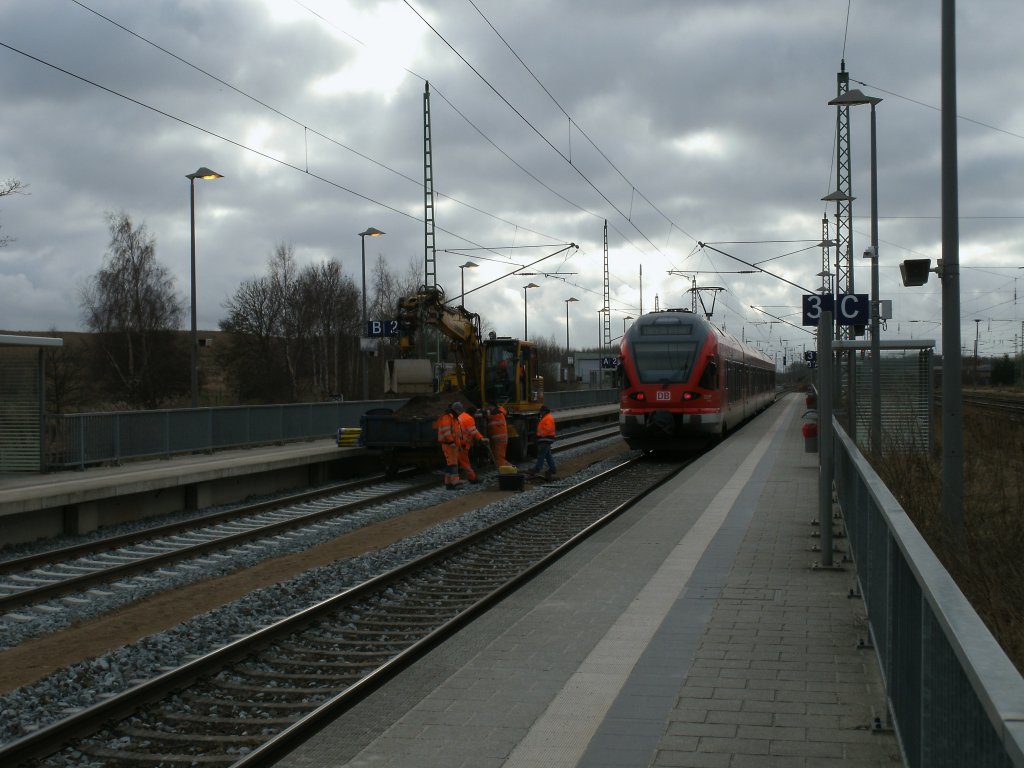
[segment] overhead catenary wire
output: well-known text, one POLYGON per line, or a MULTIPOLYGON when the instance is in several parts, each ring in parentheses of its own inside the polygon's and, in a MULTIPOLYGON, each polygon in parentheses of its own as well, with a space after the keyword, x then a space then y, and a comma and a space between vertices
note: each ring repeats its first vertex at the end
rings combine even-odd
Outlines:
MULTIPOLYGON (((356 195, 372 203, 381 205, 389 210, 393 211, 396 209, 390 206, 385 203, 383 203, 378 200, 374 199, 374 196, 370 195, 361 194, 350 188, 342 184, 334 183, 331 179, 322 177, 317 174, 307 174, 314 178, 318 178, 320 180, 332 185, 339 189, 356 195)), ((386 165, 379 163, 371 157, 359 152, 351 147, 346 146, 338 142, 333 142, 333 140, 328 137, 323 137, 327 140, 337 144, 341 146, 347 150, 352 152, 356 155, 370 162, 376 163, 386 170, 397 173, 404 178, 412 183, 419 184, 419 181, 403 175, 399 172, 387 167, 386 165)), ((301 122, 285 114, 279 110, 272 106, 263 102, 256 98, 256 102, 280 115, 285 119, 291 120, 294 123, 303 127, 303 130, 308 130, 312 133, 322 136, 324 135, 316 131, 307 127, 301 122)), ((301 167, 302 161, 296 158, 295 164, 285 162, 281 163, 291 169, 296 169, 303 170, 301 167)), ((636 199, 639 201, 643 196, 636 188, 636 185, 630 183, 629 189, 636 195, 636 199)), ((555 103, 557 107, 563 111, 572 123, 572 118, 568 114, 557 101, 553 95, 548 95, 555 103)), ((469 206, 469 208, 478 212, 482 214, 482 215, 493 216, 493 214, 491 214, 486 211, 480 209, 473 206, 469 206)), ((608 160, 610 166, 621 176, 625 179, 624 175, 605 155, 605 159, 608 160)), ((494 217, 499 220, 509 224, 513 226, 519 226, 514 223, 500 217, 494 217)), ((534 76, 540 86, 546 91, 547 91, 540 79, 533 75, 532 71, 530 76, 534 76)), ((563 196, 561 199, 565 200, 569 205, 576 205, 567 197, 563 196)), ((88 8, 82 3, 77 1, 79 0, 74 0, 76 4, 84 8, 88 8)), ((219 138, 225 138, 213 132, 207 132, 212 136, 216 136, 219 138)), ((414 216, 410 216, 403 211, 399 211, 409 218, 413 219, 417 218, 414 216)), ((581 135, 585 136, 585 133, 580 128, 577 133, 578 136, 581 135)), ((260 153, 259 151, 255 152, 265 157, 270 157, 265 153, 260 153)), ((849 9, 848 7, 847 18, 847 27, 849 24, 849 9)), ((568 157, 568 160, 571 164, 572 160, 571 153, 568 157)), ((523 227, 523 231, 529 231, 533 232, 535 230, 529 230, 525 227, 523 227)), ((669 229, 671 234, 671 228, 676 225, 670 223, 669 229)), ((629 210, 626 213, 627 218, 631 218, 629 210)), ((523 66, 530 72, 528 65, 527 67, 524 61, 523 66)), ((599 215, 590 211, 585 211, 589 214, 596 215, 599 215)), ((843 52, 845 56, 845 46, 846 42, 844 37, 844 47, 843 52)), ((543 184, 543 182, 539 179, 535 179, 536 182, 543 184)), ((548 189, 555 194, 559 194, 555 191, 548 187, 548 189)), ((461 205, 465 205, 460 201, 456 200, 454 201, 461 205)), ((512 162, 516 162, 510 156, 506 154, 512 162)), ((580 211, 584 210, 581 206, 576 206, 580 211)), ((771 259, 764 260, 766 261, 774 259, 782 257, 776 256, 771 259)), ((240 142, 233 142, 237 145, 243 146, 240 142)), ((282 162, 275 158, 270 158, 277 162, 282 162)), ((219 82, 224 83, 224 81, 219 79, 220 78, 216 78, 219 82)), ((594 145, 596 149, 600 152, 600 148, 594 145)), ((308 172, 308 164, 307 167, 303 172, 308 172)), ((183 121, 190 125, 192 125, 191 123, 187 123, 187 121, 183 121)), ((687 234, 684 230, 682 234, 687 234)), ((498 34, 496 29, 494 33, 498 34)), ((496 143, 495 145, 496 149, 498 146, 496 143)), ((516 58, 520 58, 518 54, 516 58)), ((984 123, 980 123, 978 124, 984 125, 984 123)), ((623 210, 625 210, 625 206, 623 206, 623 210)), ((635 275, 633 280, 635 283, 635 275)), ((510 45, 509 47, 511 51, 512 50, 510 45)), ((459 234, 454 236, 459 237, 459 234)), ((198 127, 193 125, 192 127, 198 127)), ((487 135, 482 133, 481 135, 487 135)), ((448 234, 454 234, 453 232, 448 234)), ((668 250, 666 246, 665 250, 668 250)), ((604 155, 603 151, 601 154, 604 155)), ((885 218, 890 218, 888 217, 882 217, 885 218)), ((443 231, 448 231, 446 230, 440 230, 443 231)), ((247 96, 249 94, 244 94, 247 96)), ((589 137, 586 138, 589 140, 589 137)), ((89 10, 92 12, 90 8, 89 10)))
MULTIPOLYGON (((409 0, 402 0, 405 4, 437 37, 448 48, 518 117, 553 151, 566 162, 573 171, 605 201, 617 214, 630 223, 640 236, 657 252, 667 259, 667 255, 607 196, 576 164, 572 163, 568 155, 560 149, 539 129, 495 86, 450 42, 412 4, 409 0)), ((686 231, 675 225, 682 233, 686 231)))
MULTIPOLYGON (((376 159, 330 136, 307 125, 302 121, 239 88, 226 80, 193 63, 111 18, 93 9, 80 0, 71 0, 79 7, 183 64, 296 125, 303 128, 304 133, 311 133, 419 187, 420 181, 412 178, 376 159)), ((546 189, 567 204, 595 218, 603 218, 602 215, 578 204, 556 190, 527 169, 504 150, 483 131, 477 126, 435 85, 433 89, 434 93, 446 102, 461 119, 533 181, 546 189)), ((551 237, 527 227, 516 224, 502 217, 440 192, 437 192, 438 196, 451 200, 457 204, 506 224, 540 236, 551 237)), ((313 9, 296 0, 297 4, 313 16, 348 37, 356 43, 365 47, 364 43, 354 36, 339 28, 313 9)), ((611 205, 615 207, 586 176, 576 169, 580 176, 611 205)), ((426 83, 426 78, 406 68, 402 70, 426 83)), ((501 94, 488 83, 491 88, 518 114, 523 117, 501 94)), ((484 78, 467 61, 467 66, 486 82, 484 78)), ((624 241, 629 242, 629 237, 616 228, 624 241)), ((530 123, 526 121, 534 131, 543 138, 543 134, 530 123)), ((410 7, 422 20, 422 15, 410 7)), ((308 171, 308 160, 306 169, 296 169, 308 171)), ((372 202, 376 202, 371 198, 365 198, 372 202)), ((638 232, 643 233, 634 225, 638 232)), ((442 229, 448 234, 454 234, 442 229)), ((548 141, 549 146, 555 147, 548 141)))

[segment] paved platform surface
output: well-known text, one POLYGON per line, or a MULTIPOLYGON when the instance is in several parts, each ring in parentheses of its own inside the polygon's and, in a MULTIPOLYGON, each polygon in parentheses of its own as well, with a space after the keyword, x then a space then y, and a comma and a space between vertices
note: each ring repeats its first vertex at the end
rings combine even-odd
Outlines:
POLYGON ((509 766, 620 768, 643 766, 768 767, 899 766, 899 747, 891 733, 872 731, 875 717, 885 719, 884 696, 874 652, 856 647, 866 632, 861 601, 849 598, 853 571, 816 569, 821 556, 815 549, 817 454, 805 454, 800 430, 803 398, 790 395, 459 633, 280 762, 289 768, 336 766, 483 768, 509 766))

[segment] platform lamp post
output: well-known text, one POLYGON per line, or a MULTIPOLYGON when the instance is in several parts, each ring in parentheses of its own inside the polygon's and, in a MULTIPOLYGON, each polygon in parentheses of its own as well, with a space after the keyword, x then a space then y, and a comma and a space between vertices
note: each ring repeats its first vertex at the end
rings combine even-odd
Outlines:
POLYGON ((191 282, 191 322, 190 326, 191 360, 190 374, 191 386, 191 408, 198 408, 198 357, 197 312, 196 253, 195 228, 195 200, 194 183, 195 179, 208 180, 223 178, 222 175, 206 167, 200 167, 196 172, 185 175, 190 181, 190 222, 191 244, 190 278, 191 282))
POLYGON ((870 105, 870 119, 871 217, 871 248, 863 254, 871 260, 871 283, 870 322, 871 334, 870 347, 872 359, 871 376, 871 415, 870 448, 872 455, 877 459, 881 457, 881 398, 879 319, 880 308, 879 293, 878 215, 876 128, 876 105, 883 99, 866 95, 858 89, 852 89, 829 101, 828 105, 841 106, 870 105))
POLYGON ((540 286, 532 282, 523 287, 524 293, 524 330, 523 341, 527 340, 528 336, 528 327, 527 294, 528 289, 541 287, 540 286))
MULTIPOLYGON (((365 240, 366 236, 377 237, 386 234, 372 226, 359 234, 361 241, 362 287, 362 328, 360 338, 366 333, 368 320, 366 294, 366 263, 365 240)), ((369 391, 368 362, 360 349, 360 358, 362 366, 362 400, 369 400, 369 391)))
POLYGON ((570 350, 569 316, 569 303, 580 301, 575 297, 571 297, 564 300, 566 304, 566 351, 568 355, 570 350))
MULTIPOLYGON (((846 413, 851 435, 856 442, 857 436, 857 426, 856 417, 857 409, 856 400, 855 363, 856 355, 855 350, 850 349, 845 351, 846 365, 845 372, 847 380, 846 413)), ((854 291, 852 265, 847 277, 847 285, 842 285, 840 263, 844 256, 839 247, 839 222, 837 209, 837 233, 835 265, 836 270, 835 281, 835 295, 844 290, 854 291)), ((841 190, 837 190, 820 199, 825 202, 846 203, 851 204, 856 198, 841 190)), ((843 367, 837 363, 832 370, 837 386, 843 375, 843 367)), ((834 338, 839 339, 841 334, 839 325, 834 322, 834 338)), ((850 248, 851 239, 847 244, 847 249, 850 248)))
POLYGON ((461 293, 459 298, 460 304, 464 306, 465 287, 464 282, 464 273, 466 268, 477 268, 479 265, 471 261, 467 261, 464 265, 459 265, 461 285, 461 293))
POLYGON ((570 384, 571 385, 575 384, 574 367, 574 360, 571 353, 570 341, 569 318, 569 303, 580 301, 575 297, 570 297, 564 300, 566 304, 566 352, 567 372, 570 384))
POLYGON ((625 335, 627 330, 626 325, 627 321, 635 319, 632 315, 627 315, 623 317, 623 338, 625 335))

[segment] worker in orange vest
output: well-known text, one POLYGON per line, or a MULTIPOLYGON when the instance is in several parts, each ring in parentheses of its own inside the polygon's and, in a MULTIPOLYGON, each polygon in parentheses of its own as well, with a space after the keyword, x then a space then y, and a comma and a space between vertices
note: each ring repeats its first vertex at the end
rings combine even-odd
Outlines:
POLYGON ((556 436, 556 427, 554 418, 549 409, 546 405, 542 405, 539 412, 541 417, 536 429, 537 447, 537 462, 529 472, 531 476, 537 475, 546 462, 548 468, 545 474, 545 479, 551 479, 556 472, 556 468, 551 449, 556 436))
POLYGON ((480 433, 476 425, 475 414, 475 408, 471 405, 468 409, 463 407, 461 403, 455 402, 451 407, 457 415, 461 429, 461 440, 459 444, 458 465, 459 469, 465 472, 466 478, 472 485, 480 482, 476 472, 470 461, 470 450, 475 442, 488 442, 487 438, 480 433))
POLYGON ((495 403, 489 408, 488 423, 488 436, 496 464, 500 467, 507 464, 506 458, 508 441, 508 432, 505 408, 495 403))
POLYGON ((438 441, 441 446, 445 462, 444 485, 447 490, 457 490, 462 484, 459 475, 459 450, 462 439, 462 431, 458 416, 453 404, 447 408, 444 412, 434 423, 438 441))

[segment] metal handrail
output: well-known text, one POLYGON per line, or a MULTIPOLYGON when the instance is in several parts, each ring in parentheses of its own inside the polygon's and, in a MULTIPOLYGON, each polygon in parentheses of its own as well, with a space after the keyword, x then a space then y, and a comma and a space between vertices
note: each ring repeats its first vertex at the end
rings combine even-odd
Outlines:
MULTIPOLYGON (((368 410, 381 407, 397 409, 407 401, 403 398, 390 400, 346 401, 275 405, 223 407, 46 415, 43 459, 44 469, 51 470, 74 468, 139 459, 331 438, 344 426, 358 426, 360 416, 368 410)), ((545 393, 546 401, 553 410, 617 402, 617 390, 578 390, 545 393)))
POLYGON ((874 645, 885 682, 890 709, 906 766, 992 766, 1024 768, 1024 680, 899 504, 839 423, 835 421, 835 478, 838 501, 842 509, 874 645))

